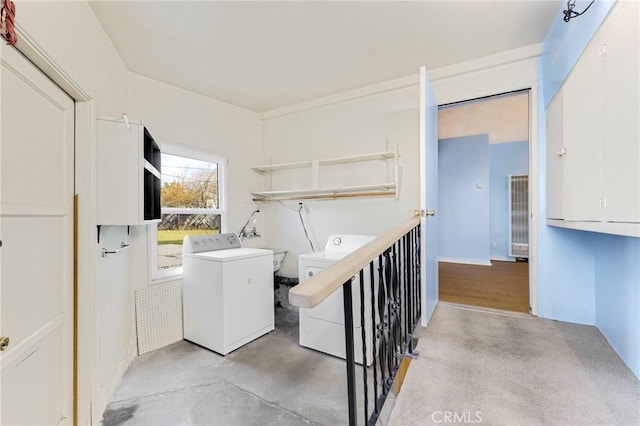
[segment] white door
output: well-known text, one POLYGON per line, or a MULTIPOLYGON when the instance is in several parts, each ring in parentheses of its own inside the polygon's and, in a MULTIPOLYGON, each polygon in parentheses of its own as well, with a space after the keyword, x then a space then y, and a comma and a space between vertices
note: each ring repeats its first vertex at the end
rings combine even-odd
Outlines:
POLYGON ((426 70, 423 66, 420 73, 421 77, 420 98, 420 131, 421 139, 420 143, 421 149, 420 165, 421 173, 421 209, 427 211, 427 216, 421 218, 421 278, 423 285, 422 325, 426 326, 432 315, 438 300, 438 242, 437 227, 438 175, 438 105, 426 70))
POLYGON ((10 339, 8 346, 0 354, 1 383, 0 397, 1 425, 55 425, 72 423, 73 367, 73 218, 74 162, 74 101, 15 49, 2 43, 0 82, 1 97, 0 196, 0 334, 10 339))

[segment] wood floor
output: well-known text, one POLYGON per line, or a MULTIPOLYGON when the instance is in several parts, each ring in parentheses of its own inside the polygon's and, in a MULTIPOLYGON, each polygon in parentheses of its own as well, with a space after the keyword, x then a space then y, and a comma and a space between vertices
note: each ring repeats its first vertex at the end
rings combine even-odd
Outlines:
POLYGON ((483 307, 519 312, 529 312, 529 264, 525 262, 492 261, 492 266, 484 266, 439 262, 439 297, 441 301, 483 307))

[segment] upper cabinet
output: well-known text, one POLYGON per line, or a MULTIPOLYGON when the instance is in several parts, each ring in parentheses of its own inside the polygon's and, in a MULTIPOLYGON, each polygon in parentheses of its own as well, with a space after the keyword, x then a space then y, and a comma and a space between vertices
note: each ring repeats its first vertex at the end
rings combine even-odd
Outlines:
POLYGON ((585 50, 547 109, 547 216, 549 224, 558 226, 624 235, 640 236, 640 22, 637 2, 618 2, 585 50))
POLYGON ((161 180, 161 152, 148 130, 140 123, 130 122, 128 126, 123 120, 100 118, 97 122, 96 171, 96 192, 97 225, 139 225, 157 221, 161 219, 160 202, 161 180))
POLYGON ((547 119, 546 134, 547 142, 546 159, 547 177, 546 194, 547 218, 554 219, 564 219, 563 207, 564 177, 564 156, 566 153, 563 140, 562 87, 554 97, 547 110, 547 119))

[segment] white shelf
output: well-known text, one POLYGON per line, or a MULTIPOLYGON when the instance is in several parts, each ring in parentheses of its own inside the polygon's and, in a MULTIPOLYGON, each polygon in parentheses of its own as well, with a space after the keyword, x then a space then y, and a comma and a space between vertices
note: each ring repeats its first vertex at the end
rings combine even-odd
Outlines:
POLYGON ((252 192, 253 201, 266 201, 287 200, 304 199, 341 198, 367 196, 383 196, 387 195, 391 196, 396 195, 397 187, 397 183, 383 183, 379 184, 345 187, 320 189, 284 190, 274 191, 270 191, 252 192))
POLYGON ((305 161, 257 166, 252 170, 262 173, 270 173, 283 170, 308 168, 311 175, 311 188, 288 190, 280 190, 258 191, 251 193, 254 201, 298 200, 303 199, 328 199, 373 196, 396 196, 398 188, 397 178, 398 170, 397 151, 385 151, 374 153, 325 159, 317 159, 305 161), (345 186, 322 188, 320 184, 320 171, 322 166, 333 166, 368 161, 383 161, 386 166, 386 175, 385 180, 394 180, 390 182, 353 186, 345 186))
POLYGON ((311 161, 304 161, 302 162, 297 162, 287 163, 268 165, 263 165, 257 166, 252 168, 253 170, 258 172, 269 173, 275 171, 291 169, 311 167, 312 163, 311 161))
MULTIPOLYGON (((342 157, 327 159, 316 160, 319 166, 325 166, 367 161, 392 159, 396 156, 396 152, 391 151, 382 152, 362 155, 342 157)), ((268 173, 275 171, 291 169, 311 167, 314 161, 306 161, 265 165, 254 166, 252 169, 259 172, 268 173)))
POLYGON ((320 166, 334 165, 351 163, 358 162, 378 160, 385 160, 393 158, 396 156, 396 152, 382 152, 376 153, 354 156, 344 157, 329 159, 320 160, 318 161, 320 166))

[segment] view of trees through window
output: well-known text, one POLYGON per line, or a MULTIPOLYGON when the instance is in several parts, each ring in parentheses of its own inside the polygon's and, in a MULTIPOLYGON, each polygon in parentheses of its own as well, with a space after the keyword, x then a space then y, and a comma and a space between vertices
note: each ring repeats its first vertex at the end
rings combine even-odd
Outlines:
POLYGON ((161 198, 162 218, 157 227, 158 255, 158 270, 182 266, 182 246, 183 238, 188 235, 213 234, 219 233, 221 228, 218 164, 169 154, 162 153, 162 181, 161 198))

